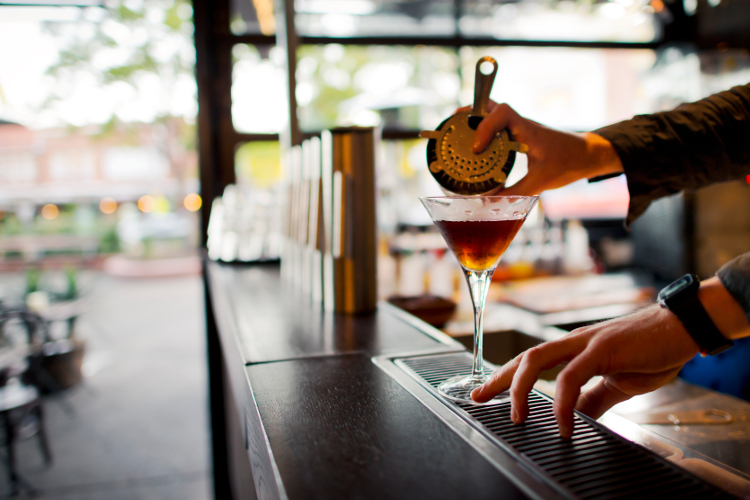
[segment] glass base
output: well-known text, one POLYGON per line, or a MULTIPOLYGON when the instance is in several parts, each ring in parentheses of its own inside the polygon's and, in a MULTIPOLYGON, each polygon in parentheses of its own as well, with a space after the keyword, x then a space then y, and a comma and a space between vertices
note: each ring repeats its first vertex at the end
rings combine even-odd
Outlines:
POLYGON ((456 402, 478 404, 496 404, 506 402, 510 397, 507 391, 500 394, 491 400, 485 403, 480 403, 474 402, 471 398, 471 392, 476 388, 482 385, 487 381, 488 377, 475 377, 469 375, 467 376, 459 376, 448 379, 441 383, 438 387, 439 393, 446 398, 456 402))

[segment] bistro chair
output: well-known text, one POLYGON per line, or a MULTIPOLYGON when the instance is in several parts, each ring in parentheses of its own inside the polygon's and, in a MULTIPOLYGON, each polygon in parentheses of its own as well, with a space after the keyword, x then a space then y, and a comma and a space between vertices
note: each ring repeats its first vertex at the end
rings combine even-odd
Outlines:
POLYGON ((9 495, 14 496, 24 492, 35 494, 34 488, 18 473, 15 458, 15 445, 18 440, 36 435, 46 464, 52 464, 52 455, 45 428, 41 388, 37 384, 51 383, 51 377, 45 373, 38 361, 47 337, 47 324, 41 316, 24 308, 0 310, 0 422, 4 430, 4 442, 7 455, 6 466, 10 482, 9 495))

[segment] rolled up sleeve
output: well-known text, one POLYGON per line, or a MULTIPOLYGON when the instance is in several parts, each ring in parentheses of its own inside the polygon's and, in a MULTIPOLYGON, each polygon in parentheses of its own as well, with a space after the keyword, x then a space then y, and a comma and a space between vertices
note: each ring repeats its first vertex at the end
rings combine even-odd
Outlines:
POLYGON ((630 195, 630 202, 626 225, 630 223, 642 214, 653 200, 687 189, 696 189, 714 183, 743 178, 750 173, 750 84, 716 94, 694 103, 684 104, 671 111, 646 115, 638 115, 631 119, 593 131, 611 142, 622 162, 630 195))

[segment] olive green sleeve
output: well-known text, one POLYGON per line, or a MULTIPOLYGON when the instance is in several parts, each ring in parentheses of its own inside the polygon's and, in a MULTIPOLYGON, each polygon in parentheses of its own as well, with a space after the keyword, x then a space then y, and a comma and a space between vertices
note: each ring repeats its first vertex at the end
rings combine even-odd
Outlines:
POLYGON ((631 119, 593 131, 611 142, 622 162, 630 195, 630 204, 626 224, 630 223, 643 213, 654 199, 674 194, 685 189, 696 189, 713 183, 743 178, 750 174, 750 84, 719 93, 693 103, 683 104, 671 111, 637 116, 631 119))

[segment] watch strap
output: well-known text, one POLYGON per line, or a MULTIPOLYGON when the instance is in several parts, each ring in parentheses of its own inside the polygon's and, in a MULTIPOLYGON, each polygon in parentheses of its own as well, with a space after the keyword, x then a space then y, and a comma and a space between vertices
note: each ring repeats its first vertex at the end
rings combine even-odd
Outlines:
POLYGON ((710 355, 715 355, 733 346, 733 341, 724 337, 715 325, 702 304, 698 298, 696 291, 681 294, 678 300, 670 300, 666 301, 667 306, 677 317, 691 336, 703 351, 710 355))

